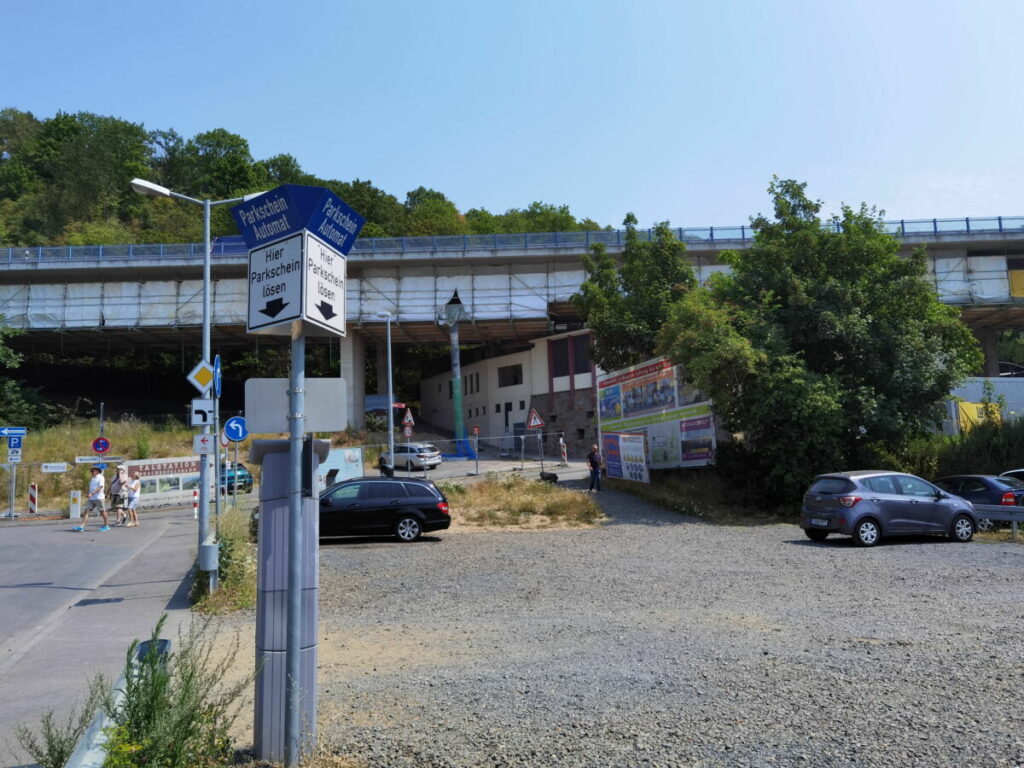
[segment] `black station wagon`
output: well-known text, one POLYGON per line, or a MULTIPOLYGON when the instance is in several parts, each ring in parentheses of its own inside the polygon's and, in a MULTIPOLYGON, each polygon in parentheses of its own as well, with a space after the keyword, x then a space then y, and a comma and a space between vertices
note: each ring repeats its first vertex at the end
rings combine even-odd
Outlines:
POLYGON ((451 521, 448 502, 443 493, 431 481, 409 478, 390 478, 367 477, 343 481, 326 489, 320 496, 320 537, 393 534, 402 542, 413 542, 423 533, 450 528, 451 521))

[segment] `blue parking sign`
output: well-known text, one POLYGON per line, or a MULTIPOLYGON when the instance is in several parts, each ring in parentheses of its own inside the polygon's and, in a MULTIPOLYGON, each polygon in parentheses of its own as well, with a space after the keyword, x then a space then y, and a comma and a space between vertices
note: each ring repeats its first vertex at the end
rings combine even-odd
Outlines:
POLYGON ((21 436, 16 436, 12 435, 7 437, 8 445, 8 449, 22 449, 23 437, 21 436))

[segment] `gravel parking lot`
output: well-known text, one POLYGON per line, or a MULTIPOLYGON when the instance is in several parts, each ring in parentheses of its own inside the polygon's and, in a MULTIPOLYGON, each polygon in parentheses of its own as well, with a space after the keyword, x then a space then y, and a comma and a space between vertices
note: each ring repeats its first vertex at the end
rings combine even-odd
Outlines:
POLYGON ((531 532, 450 530, 408 546, 371 538, 322 546, 320 736, 338 752, 371 766, 1012 766, 1024 764, 1024 668, 1020 595, 1024 548, 1010 543, 953 543, 927 537, 860 550, 843 538, 813 545, 796 526, 716 527, 681 518, 625 494, 607 491, 599 497, 612 521, 598 528, 531 532))

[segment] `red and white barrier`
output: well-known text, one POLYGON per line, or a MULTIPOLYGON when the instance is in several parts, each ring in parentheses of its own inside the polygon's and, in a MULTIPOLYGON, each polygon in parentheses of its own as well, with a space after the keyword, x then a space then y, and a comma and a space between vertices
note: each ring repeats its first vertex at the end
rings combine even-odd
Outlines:
POLYGON ((198 489, 193 489, 193 515, 194 519, 198 519, 198 505, 199 507, 198 498, 198 489))
POLYGON ((28 511, 31 514, 36 514, 38 510, 38 487, 36 483, 32 483, 29 485, 28 506, 29 506, 28 511))

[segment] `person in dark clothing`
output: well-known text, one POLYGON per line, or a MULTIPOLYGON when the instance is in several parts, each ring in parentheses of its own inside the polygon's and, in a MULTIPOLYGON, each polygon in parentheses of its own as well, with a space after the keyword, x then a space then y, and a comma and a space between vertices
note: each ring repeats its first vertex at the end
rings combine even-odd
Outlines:
POLYGON ((388 463, 386 456, 382 453, 379 457, 378 466, 381 476, 386 477, 393 477, 394 473, 393 469, 388 463))
POLYGON ((602 464, 602 459, 597 445, 595 443, 587 456, 587 461, 590 472, 590 486, 588 490, 593 491, 601 491, 601 484, 600 480, 602 464))

